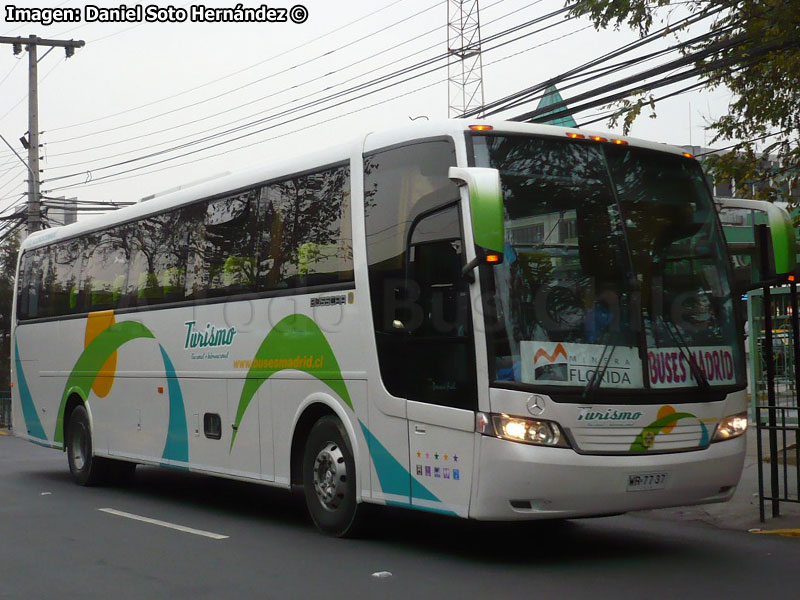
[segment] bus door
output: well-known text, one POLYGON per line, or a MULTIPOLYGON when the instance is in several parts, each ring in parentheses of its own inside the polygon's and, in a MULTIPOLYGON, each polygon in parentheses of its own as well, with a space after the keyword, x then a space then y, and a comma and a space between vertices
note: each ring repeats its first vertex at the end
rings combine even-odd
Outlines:
POLYGON ((409 337, 408 421, 410 460, 412 471, 412 505, 425 509, 452 512, 464 516, 468 514, 474 446, 475 411, 477 396, 474 347, 472 332, 468 282, 462 276, 464 260, 458 203, 451 203, 425 213, 411 228, 408 270, 408 286, 419 310, 412 319, 409 337))
POLYGON ((475 440, 474 425, 477 396, 474 349, 468 285, 461 275, 464 258, 459 186, 448 178, 449 167, 456 163, 452 139, 435 139, 379 150, 365 156, 364 198, 369 284, 381 385, 372 388, 369 416, 370 450, 377 477, 372 480, 373 497, 430 510, 467 515, 475 440), (382 474, 382 465, 391 465, 398 478, 382 474))

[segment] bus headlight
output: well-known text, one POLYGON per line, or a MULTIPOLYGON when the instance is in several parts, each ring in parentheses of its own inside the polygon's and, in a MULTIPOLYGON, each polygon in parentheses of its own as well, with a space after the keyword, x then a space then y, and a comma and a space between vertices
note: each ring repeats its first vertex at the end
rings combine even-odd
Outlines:
POLYGON ((513 441, 544 446, 566 448, 570 447, 565 435, 557 423, 550 421, 498 414, 477 413, 476 430, 483 434, 513 441))
POLYGON ((724 417, 719 423, 713 437, 712 442, 728 440, 743 435, 746 431, 748 424, 747 411, 724 417))

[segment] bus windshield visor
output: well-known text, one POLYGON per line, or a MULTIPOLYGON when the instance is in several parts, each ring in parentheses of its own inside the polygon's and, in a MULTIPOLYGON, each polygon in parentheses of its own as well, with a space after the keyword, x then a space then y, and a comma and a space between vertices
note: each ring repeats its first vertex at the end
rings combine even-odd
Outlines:
POLYGON ((679 155, 622 145, 510 135, 476 135, 472 137, 475 165, 500 170, 505 212, 504 264, 483 269, 484 309, 493 381, 584 391, 742 386, 743 359, 737 338, 726 245, 702 171, 697 162, 679 155))

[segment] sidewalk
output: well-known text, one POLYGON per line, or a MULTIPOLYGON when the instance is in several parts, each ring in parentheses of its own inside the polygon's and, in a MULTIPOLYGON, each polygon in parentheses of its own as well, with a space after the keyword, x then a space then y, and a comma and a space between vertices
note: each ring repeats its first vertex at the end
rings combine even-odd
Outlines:
MULTIPOLYGON (((747 434, 747 453, 741 479, 733 498, 728 502, 724 503, 646 511, 640 511, 634 514, 662 520, 697 521, 716 528, 744 531, 760 530, 764 531, 785 530, 798 530, 787 534, 800 536, 800 503, 780 502, 780 516, 773 519, 769 500, 765 505, 765 523, 759 521, 759 491, 756 434, 755 424, 751 422, 747 434)), ((788 469, 789 497, 797 498, 797 473, 795 465, 789 464, 788 469)), ((770 495, 769 478, 770 463, 764 462, 765 495, 770 495)), ((768 456, 768 438, 764 431, 762 443, 764 457, 768 456)), ((779 464, 779 473, 782 485, 783 464, 779 464)), ((782 441, 779 436, 778 447, 782 448, 782 441)))

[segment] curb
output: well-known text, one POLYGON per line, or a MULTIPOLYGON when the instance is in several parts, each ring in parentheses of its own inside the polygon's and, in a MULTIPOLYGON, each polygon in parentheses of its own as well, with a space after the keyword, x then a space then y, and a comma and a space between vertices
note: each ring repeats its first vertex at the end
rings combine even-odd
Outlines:
POLYGON ((779 529, 771 530, 751 529, 747 532, 755 534, 761 534, 776 535, 788 537, 795 537, 800 538, 800 529, 779 529))

